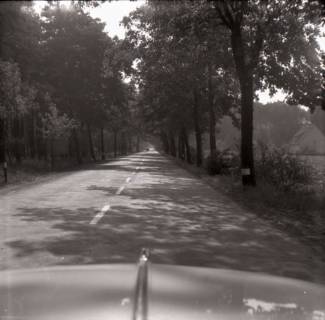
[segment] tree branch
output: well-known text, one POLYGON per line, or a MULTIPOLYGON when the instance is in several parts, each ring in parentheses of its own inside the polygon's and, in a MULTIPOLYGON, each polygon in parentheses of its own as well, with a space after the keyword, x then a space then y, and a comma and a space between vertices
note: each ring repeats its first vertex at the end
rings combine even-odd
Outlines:
POLYGON ((223 0, 223 5, 225 13, 226 17, 227 15, 228 21, 229 21, 231 26, 233 26, 235 21, 232 12, 233 14, 231 7, 228 2, 224 1, 223 0))
POLYGON ((264 37, 264 33, 260 24, 257 27, 255 38, 255 40, 252 46, 251 51, 251 56, 250 67, 253 69, 257 66, 259 57, 263 44, 264 37))
POLYGON ((230 21, 228 21, 225 15, 222 11, 220 7, 219 7, 217 3, 216 2, 214 6, 216 10, 218 15, 222 21, 224 25, 228 27, 229 28, 231 28, 231 24, 230 21))

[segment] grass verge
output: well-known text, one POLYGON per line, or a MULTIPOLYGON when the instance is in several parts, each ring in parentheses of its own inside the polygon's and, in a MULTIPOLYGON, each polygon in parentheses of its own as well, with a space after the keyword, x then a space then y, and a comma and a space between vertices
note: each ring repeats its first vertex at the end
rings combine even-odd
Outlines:
POLYGON ((0 188, 8 186, 15 186, 22 185, 26 183, 37 182, 49 179, 56 177, 60 174, 64 174, 71 171, 82 170, 92 166, 96 164, 104 163, 119 159, 111 157, 111 158, 104 160, 99 160, 95 162, 90 159, 84 159, 82 164, 77 164, 75 160, 62 160, 57 162, 55 168, 51 169, 49 162, 32 159, 28 159, 24 160, 19 164, 15 163, 8 165, 8 182, 6 183, 4 182, 4 178, 2 170, 0 172, 0 188))
POLYGON ((245 209, 250 211, 266 220, 295 238, 311 247, 315 254, 325 261, 325 193, 320 189, 316 192, 314 188, 297 190, 296 192, 284 192, 277 188, 262 181, 257 181, 257 187, 242 188, 240 177, 233 175, 218 175, 212 176, 208 175, 205 169, 197 167, 184 162, 178 159, 172 158, 178 165, 200 178, 212 187, 238 204, 245 209))

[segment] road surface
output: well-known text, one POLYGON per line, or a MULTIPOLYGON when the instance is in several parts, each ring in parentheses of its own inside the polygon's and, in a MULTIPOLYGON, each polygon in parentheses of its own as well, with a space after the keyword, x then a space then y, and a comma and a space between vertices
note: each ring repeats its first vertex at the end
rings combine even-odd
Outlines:
POLYGON ((0 213, 1 217, 0 238, 0 269, 10 269, 69 264, 112 263, 135 262, 142 247, 151 248, 151 261, 158 263, 177 264, 238 269, 286 276, 319 282, 324 282, 324 265, 318 257, 313 256, 313 251, 252 213, 246 211, 212 188, 155 151, 146 151, 103 164, 99 164, 87 169, 67 173, 40 183, 29 184, 14 188, 5 188, 0 191, 0 213))

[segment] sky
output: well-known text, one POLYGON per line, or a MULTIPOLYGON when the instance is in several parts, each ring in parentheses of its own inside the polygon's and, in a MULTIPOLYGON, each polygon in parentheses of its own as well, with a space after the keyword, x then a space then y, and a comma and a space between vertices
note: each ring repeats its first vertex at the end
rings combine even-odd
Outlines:
MULTIPOLYGON (((125 34, 125 30, 123 26, 119 25, 124 16, 128 16, 130 12, 134 10, 144 4, 145 4, 145 0, 131 1, 123 0, 118 1, 108 1, 95 8, 86 8, 86 12, 87 10, 93 18, 98 18, 106 23, 105 31, 109 34, 110 37, 118 36, 120 38, 124 38, 125 34)), ((40 13, 43 7, 47 5, 47 1, 34 1, 34 5, 36 12, 40 13)), ((69 1, 59 1, 64 5, 69 5, 69 1)))
POLYGON ((145 4, 145 0, 131 1, 121 0, 123 1, 116 1, 106 2, 95 8, 89 10, 91 16, 100 19, 107 24, 105 30, 111 37, 117 36, 120 38, 125 38, 125 29, 120 25, 120 21, 122 20, 124 16, 128 16, 130 12, 135 10, 138 7, 145 4))
MULTIPOLYGON (((124 38, 125 34, 125 30, 123 26, 119 25, 124 16, 128 16, 130 12, 134 10, 144 4, 145 4, 145 0, 132 1, 124 0, 120 0, 118 1, 114 1, 106 2, 95 8, 91 8, 87 9, 92 17, 97 18, 106 23, 105 31, 109 34, 110 37, 118 36, 120 38, 124 38)), ((269 96, 268 89, 264 92, 258 92, 259 102, 264 103, 284 100, 284 93, 280 90, 272 97, 269 96)), ((39 13, 43 7, 47 4, 47 1, 34 1, 35 10, 39 13)), ((319 40, 320 47, 325 51, 325 41, 324 37, 319 40)), ((70 1, 62 1, 60 2, 69 4, 70 1)))

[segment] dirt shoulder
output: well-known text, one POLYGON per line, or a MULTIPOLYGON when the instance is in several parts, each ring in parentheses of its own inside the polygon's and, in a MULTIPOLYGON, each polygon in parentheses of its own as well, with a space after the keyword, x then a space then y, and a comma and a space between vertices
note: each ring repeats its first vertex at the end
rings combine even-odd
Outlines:
POLYGON ((266 220, 279 229, 285 232, 311 248, 313 255, 325 262, 325 195, 321 194, 311 197, 307 195, 288 195, 277 192, 268 186, 259 184, 257 188, 252 188, 244 189, 238 177, 223 175, 209 176, 204 169, 188 164, 178 159, 168 157, 180 166, 201 179, 209 185, 238 204, 244 209, 248 210, 264 220, 266 220), (296 201, 298 196, 300 201, 307 204, 302 208, 292 208, 291 203, 296 201))

